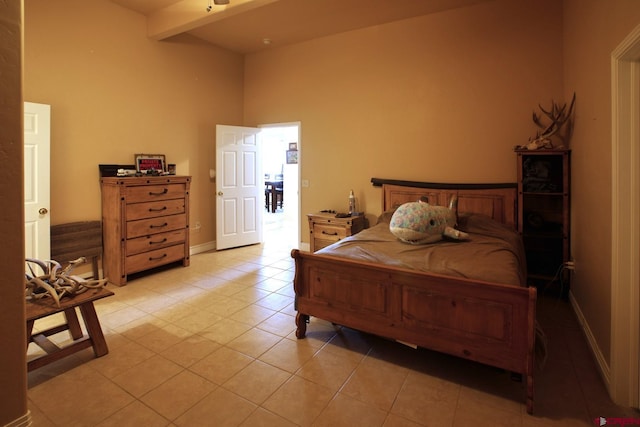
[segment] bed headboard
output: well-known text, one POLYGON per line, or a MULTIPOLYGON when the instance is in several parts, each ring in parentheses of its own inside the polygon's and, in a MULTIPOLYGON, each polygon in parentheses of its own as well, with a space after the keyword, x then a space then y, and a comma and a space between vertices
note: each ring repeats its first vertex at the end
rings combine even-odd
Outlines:
POLYGON ((384 180, 372 177, 372 184, 383 187, 382 198, 383 212, 397 208, 401 204, 412 201, 416 201, 425 195, 431 204, 444 206, 448 205, 452 195, 458 195, 458 213, 477 213, 486 215, 500 222, 517 229, 517 187, 516 183, 498 184, 447 184, 407 181, 384 180))

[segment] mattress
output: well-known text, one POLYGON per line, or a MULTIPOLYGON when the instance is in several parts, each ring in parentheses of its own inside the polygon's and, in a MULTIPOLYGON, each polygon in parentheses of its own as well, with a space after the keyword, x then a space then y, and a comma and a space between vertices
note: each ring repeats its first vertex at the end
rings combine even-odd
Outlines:
POLYGON ((486 216, 478 214, 459 215, 457 228, 469 234, 469 240, 459 241, 444 239, 435 243, 415 245, 400 241, 389 230, 390 213, 384 213, 376 225, 337 242, 316 252, 318 254, 335 256, 349 259, 429 272, 443 275, 517 286, 526 286, 526 259, 521 236, 513 229, 486 216))

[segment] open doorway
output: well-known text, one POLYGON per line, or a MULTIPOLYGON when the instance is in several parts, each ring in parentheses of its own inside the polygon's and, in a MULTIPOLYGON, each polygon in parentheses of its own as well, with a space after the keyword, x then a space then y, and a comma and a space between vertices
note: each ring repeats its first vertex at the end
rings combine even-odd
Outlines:
POLYGON ((262 163, 265 180, 265 198, 263 220, 263 239, 266 245, 283 245, 293 248, 299 248, 300 242, 299 164, 300 136, 300 123, 277 123, 275 124, 260 125, 262 146, 262 163))
MULTIPOLYGON (((640 155, 638 149, 640 145, 640 92, 638 82, 640 74, 640 25, 634 29, 611 54, 612 74, 612 243, 611 312, 611 357, 609 379, 609 389, 612 399, 617 403, 625 406, 640 407, 640 318, 637 307, 640 297, 640 268, 638 262, 640 255, 640 241, 638 220, 640 212, 640 181, 638 171, 640 167, 640 155)), ((606 361, 600 364, 606 366, 606 361)))

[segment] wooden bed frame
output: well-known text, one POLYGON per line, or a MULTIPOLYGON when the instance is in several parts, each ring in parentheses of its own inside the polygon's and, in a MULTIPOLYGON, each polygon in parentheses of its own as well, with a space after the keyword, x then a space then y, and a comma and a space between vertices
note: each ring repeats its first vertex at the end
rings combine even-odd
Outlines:
MULTIPOLYGON (((526 382, 526 406, 529 413, 533 411, 534 384, 533 379, 536 320, 536 289, 434 274, 418 271, 309 253, 294 249, 291 254, 295 261, 295 275, 294 280, 297 338, 304 338, 309 320, 313 316, 339 325, 475 361, 521 374, 526 382)), ((516 212, 517 190, 515 184, 459 185, 380 180, 373 178, 372 183, 383 186, 383 207, 385 211, 400 204, 426 195, 431 203, 445 205, 453 194, 457 194, 459 213, 482 213, 517 228, 516 212)))

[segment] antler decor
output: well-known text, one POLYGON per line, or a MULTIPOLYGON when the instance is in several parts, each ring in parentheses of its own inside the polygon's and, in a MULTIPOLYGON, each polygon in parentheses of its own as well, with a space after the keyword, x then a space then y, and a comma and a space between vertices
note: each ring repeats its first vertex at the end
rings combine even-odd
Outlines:
MULTIPOLYGON (((550 110, 545 110, 542 106, 538 105, 543 114, 551 122, 545 125, 542 120, 544 116, 538 116, 534 111, 533 116, 533 122, 543 131, 538 131, 533 139, 529 138, 529 143, 523 146, 515 147, 518 149, 525 149, 532 150, 544 148, 554 148, 551 137, 555 136, 563 141, 570 136, 572 125, 573 113, 576 97, 574 92, 568 111, 566 103, 561 106, 552 100, 552 104, 550 110), (559 132, 566 124, 568 129, 564 136, 560 135, 559 132)), ((564 143, 559 146, 562 147, 564 143)))
POLYGON ((105 287, 108 279, 100 279, 86 280, 78 276, 70 274, 74 267, 87 261, 85 257, 82 257, 70 262, 66 268, 62 269, 60 263, 53 260, 42 260, 27 258, 26 261, 29 271, 25 275, 25 280, 26 300, 31 301, 46 297, 49 297, 53 299, 58 307, 60 307, 60 299, 64 296, 72 297, 89 289, 95 289, 105 287), (42 274, 38 274, 37 269, 41 270, 42 274))

